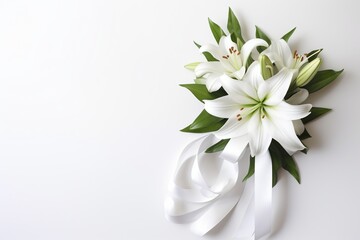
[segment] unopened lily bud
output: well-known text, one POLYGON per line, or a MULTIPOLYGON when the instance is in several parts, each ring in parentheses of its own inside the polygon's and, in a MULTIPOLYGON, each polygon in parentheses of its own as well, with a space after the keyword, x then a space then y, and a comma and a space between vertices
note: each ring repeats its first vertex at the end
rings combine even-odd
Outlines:
POLYGON ((189 70, 194 71, 196 67, 201 63, 199 62, 193 62, 195 63, 191 63, 184 66, 185 68, 189 70))
POLYGON ((301 69, 298 76, 295 81, 296 81, 296 85, 300 87, 307 85, 313 78, 317 72, 319 68, 321 63, 321 59, 319 58, 317 58, 310 62, 301 69))
POLYGON ((261 55, 259 58, 260 65, 261 71, 262 77, 263 75, 264 80, 266 80, 273 76, 273 67, 272 63, 269 58, 265 55, 261 55))

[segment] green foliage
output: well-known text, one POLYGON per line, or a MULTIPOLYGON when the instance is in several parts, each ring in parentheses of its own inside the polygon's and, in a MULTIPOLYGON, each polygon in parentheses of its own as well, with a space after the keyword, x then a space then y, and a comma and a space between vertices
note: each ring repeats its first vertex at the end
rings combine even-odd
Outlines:
POLYGON ((179 85, 188 89, 188 90, 192 92, 192 93, 199 101, 203 102, 203 100, 211 100, 227 95, 227 94, 223 88, 219 89, 218 91, 212 92, 210 93, 207 89, 205 85, 201 84, 181 84, 179 85))
POLYGON ((222 140, 221 140, 207 149, 205 152, 207 153, 211 153, 218 152, 224 150, 224 149, 228 143, 230 139, 224 139, 222 140))
POLYGON ((226 119, 220 118, 213 116, 206 112, 206 110, 203 110, 195 120, 188 126, 181 130, 182 132, 199 133, 203 133, 215 131, 219 129, 223 126, 226 121, 226 119))
POLYGON ((243 181, 245 181, 251 177, 254 173, 255 169, 255 157, 250 156, 250 162, 249 169, 247 174, 244 178, 243 181))
POLYGON ((313 61, 314 59, 318 57, 318 56, 321 52, 323 49, 316 49, 318 50, 314 50, 306 54, 307 57, 309 62, 313 61))
POLYGON ((295 31, 296 29, 296 27, 294 28, 284 35, 282 38, 284 40, 287 42, 288 42, 288 41, 292 35, 295 31))
MULTIPOLYGON (((218 61, 215 57, 211 56, 213 55, 208 52, 203 52, 204 57, 205 55, 206 60, 210 62, 213 61, 218 61)), ((194 43, 198 48, 202 48, 200 47, 202 46, 194 41, 194 43)))
POLYGON ((274 152, 269 151, 270 153, 271 158, 272 162, 272 185, 273 187, 277 184, 278 180, 278 172, 282 166, 281 158, 277 156, 276 155, 274 152))
POLYGON ((315 92, 321 89, 326 86, 332 82, 337 79, 337 77, 344 71, 342 70, 338 71, 330 70, 324 70, 322 71, 318 71, 312 80, 305 86, 303 87, 306 89, 311 93, 315 92))
POLYGON ((310 138, 311 138, 311 136, 306 129, 304 131, 299 137, 300 140, 304 140, 310 138))
POLYGON ((225 36, 225 33, 224 32, 219 25, 214 22, 209 18, 208 19, 209 25, 215 39, 218 44, 222 36, 225 36))
POLYGON ((330 111, 332 110, 328 108, 312 107, 310 111, 311 113, 306 117, 302 119, 303 123, 305 124, 316 119, 317 118, 330 111))
POLYGON ((227 28, 230 34, 232 34, 232 40, 239 45, 239 42, 237 41, 240 41, 240 47, 245 43, 244 38, 243 40, 241 26, 236 16, 233 12, 231 8, 230 9, 229 7, 227 28))
MULTIPOLYGON (((269 148, 269 149, 273 164, 275 163, 277 164, 281 163, 282 168, 283 168, 289 172, 297 181, 299 183, 301 182, 300 178, 300 174, 297 166, 292 156, 289 155, 286 151, 277 141, 273 140, 269 148)), ((273 178, 273 186, 277 183, 274 184, 274 176, 273 178)), ((274 165, 273 168, 274 170, 274 165)))
MULTIPOLYGON (((271 43, 271 41, 267 35, 257 26, 256 27, 256 37, 259 38, 263 39, 264 40, 270 45, 271 43)), ((260 53, 266 49, 266 47, 260 46, 258 47, 257 48, 258 52, 260 53)))

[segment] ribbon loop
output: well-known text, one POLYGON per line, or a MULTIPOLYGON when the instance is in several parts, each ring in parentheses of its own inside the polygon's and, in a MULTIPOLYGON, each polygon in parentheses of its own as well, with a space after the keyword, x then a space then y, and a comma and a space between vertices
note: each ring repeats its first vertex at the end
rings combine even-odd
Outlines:
POLYGON ((255 177, 248 179, 246 185, 242 180, 242 175, 245 174, 244 168, 247 164, 249 160, 249 153, 246 140, 241 138, 231 139, 221 154, 217 153, 205 153, 206 149, 214 144, 218 141, 215 136, 210 135, 198 139, 186 146, 179 159, 179 163, 172 182, 170 186, 169 196, 165 202, 165 209, 167 218, 172 221, 178 223, 191 223, 191 230, 195 233, 201 236, 206 234, 222 222, 227 215, 233 210, 234 212, 230 220, 237 221, 240 225, 237 233, 236 238, 246 240, 257 240, 271 233, 271 210, 272 188, 272 166, 270 155, 268 151, 260 156, 256 156, 255 163, 255 177))

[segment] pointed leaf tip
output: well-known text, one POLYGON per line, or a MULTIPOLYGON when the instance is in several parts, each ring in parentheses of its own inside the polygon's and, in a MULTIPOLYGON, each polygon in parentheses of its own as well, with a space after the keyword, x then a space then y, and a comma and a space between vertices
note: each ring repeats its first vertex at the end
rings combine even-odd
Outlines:
POLYGON ((206 153, 213 153, 218 152, 224 150, 224 149, 228 143, 230 139, 224 139, 222 140, 221 140, 207 149, 205 152, 206 153))
MULTIPOLYGON (((263 39, 265 41, 270 45, 271 43, 271 41, 269 37, 257 26, 255 26, 256 28, 256 33, 255 33, 257 38, 263 39)), ((260 53, 266 49, 266 47, 258 46, 260 47, 257 47, 258 52, 260 53)))
POLYGON ((302 119, 303 123, 306 124, 311 121, 312 121, 325 114, 332 110, 333 109, 317 107, 312 107, 310 111, 311 113, 306 117, 302 119))
POLYGON ((282 38, 284 40, 287 42, 288 42, 288 41, 294 32, 295 32, 296 28, 295 26, 294 28, 284 35, 282 38))
POLYGON ((215 39, 218 44, 222 36, 225 36, 225 33, 224 32, 219 25, 214 22, 209 18, 208 19, 209 25, 215 39))
POLYGON ((242 32, 240 23, 239 23, 238 19, 230 7, 229 6, 228 19, 227 28, 229 32, 232 36, 232 40, 236 43, 237 43, 237 39, 239 39, 241 43, 241 46, 245 42, 242 36, 242 32))
POLYGON ((192 123, 183 129, 179 130, 183 132, 196 133, 202 133, 215 131, 221 128, 224 124, 226 120, 224 119, 213 116, 204 110, 196 117, 196 118, 192 123))
POLYGON ((180 84, 180 86, 188 89, 199 101, 203 102, 203 100, 210 100, 215 99, 219 97, 225 96, 227 93, 222 88, 217 91, 213 92, 210 93, 207 89, 205 85, 201 84, 180 84))
MULTIPOLYGON (((218 61, 215 57, 211 56, 213 55, 208 52, 203 52, 202 54, 205 56, 206 60, 210 62, 211 61, 218 61)), ((201 47, 201 45, 194 41, 193 41, 196 46, 200 49, 201 47)))
POLYGON ((308 58, 308 62, 310 62, 317 58, 319 54, 323 51, 322 47, 321 49, 314 50, 306 54, 307 58, 308 58))
POLYGON ((255 157, 250 156, 250 162, 248 171, 247 175, 243 178, 243 182, 250 178, 254 173, 255 169, 255 157))

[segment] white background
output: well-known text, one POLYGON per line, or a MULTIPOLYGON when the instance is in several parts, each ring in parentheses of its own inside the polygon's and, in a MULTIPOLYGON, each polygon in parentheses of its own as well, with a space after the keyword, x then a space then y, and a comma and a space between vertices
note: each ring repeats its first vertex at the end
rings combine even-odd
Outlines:
MULTIPOLYGON (((225 28, 228 7, 231 6, 240 19, 247 39, 254 36, 255 23, 273 38, 278 38, 296 25, 297 30, 289 44, 301 52, 323 47, 323 68, 346 69, 340 80, 312 96, 311 101, 314 105, 333 108, 331 113, 307 126, 313 138, 306 142, 310 149, 308 155, 296 155, 303 182, 300 186, 286 173, 282 174, 280 182, 274 190, 274 233, 271 239, 282 240, 324 239, 329 240, 357 240, 360 217, 359 131, 360 71, 359 64, 360 54, 358 24, 360 19, 358 2, 353 0, 332 1, 242 0, 225 1, 211 0, 183 1, 153 0, 122 1, 98 0, 32 0, 1 0, 0 5, 0 240, 88 239, 93 240, 197 240, 201 238, 192 234, 188 228, 167 222, 164 217, 163 198, 179 153, 186 144, 197 136, 177 131, 190 123, 203 107, 200 103, 178 84, 191 82, 194 75, 183 68, 184 64, 202 59, 192 41, 206 43, 214 41, 207 24, 207 16, 225 28)), ((223 239, 215 235, 204 239, 223 239)))

